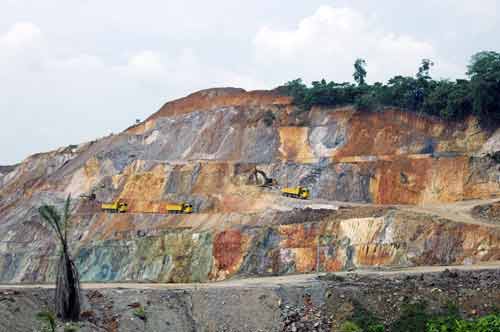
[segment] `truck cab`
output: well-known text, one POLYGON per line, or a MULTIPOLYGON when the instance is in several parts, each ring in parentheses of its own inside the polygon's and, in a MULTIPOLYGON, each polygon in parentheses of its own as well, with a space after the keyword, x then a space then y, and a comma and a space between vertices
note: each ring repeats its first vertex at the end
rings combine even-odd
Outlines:
POLYGON ((174 203, 168 204, 166 205, 166 209, 167 213, 180 214, 189 214, 193 212, 193 207, 192 205, 188 203, 183 202, 181 203, 174 203))
POLYGON ((128 203, 122 200, 117 200, 117 201, 110 203, 102 203, 101 208, 102 212, 120 213, 124 213, 128 212, 128 203))
POLYGON ((304 187, 298 186, 299 187, 294 187, 286 188, 282 189, 282 195, 286 197, 290 197, 302 199, 308 199, 310 195, 310 191, 309 189, 304 187))

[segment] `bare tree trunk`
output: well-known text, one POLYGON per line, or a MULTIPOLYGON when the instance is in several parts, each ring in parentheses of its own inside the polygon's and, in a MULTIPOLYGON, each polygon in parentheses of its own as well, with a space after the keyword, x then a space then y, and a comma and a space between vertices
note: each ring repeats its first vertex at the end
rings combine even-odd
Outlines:
POLYGON ((57 315, 64 321, 78 321, 80 318, 80 288, 78 272, 69 254, 65 244, 63 246, 63 250, 59 259, 56 281, 56 291, 55 298, 57 315))

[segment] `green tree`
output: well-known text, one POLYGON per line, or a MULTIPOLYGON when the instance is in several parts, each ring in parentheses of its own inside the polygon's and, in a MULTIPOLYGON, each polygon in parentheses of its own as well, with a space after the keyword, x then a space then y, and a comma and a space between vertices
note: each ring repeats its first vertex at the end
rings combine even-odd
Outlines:
POLYGON ((293 101, 297 106, 305 108, 306 99, 306 95, 308 91, 307 86, 303 82, 301 78, 299 78, 288 82, 284 85, 278 88, 278 90, 292 97, 293 97, 293 101))
POLYGON ((422 59, 421 64, 416 75, 417 79, 422 80, 429 80, 431 79, 430 74, 430 68, 435 65, 434 64, 430 59, 422 59))
POLYGON ((465 80, 458 80, 455 82, 444 80, 435 82, 433 88, 426 97, 423 105, 425 113, 441 117, 446 120, 459 120, 464 118, 472 112, 472 102, 469 82, 465 80))
POLYGON ((293 103, 306 112, 314 106, 336 107, 346 105, 354 105, 358 111, 366 111, 383 110, 385 106, 394 106, 403 110, 436 116, 446 120, 453 121, 461 120, 470 115, 476 115, 481 121, 481 125, 496 126, 500 123, 500 54, 495 52, 480 52, 473 56, 467 72, 471 80, 460 79, 455 81, 445 80, 432 80, 430 71, 434 64, 430 59, 423 59, 415 77, 396 75, 385 84, 377 82, 371 85, 366 83, 366 61, 362 59, 357 59, 354 65, 355 69, 353 76, 358 84, 329 82, 324 79, 312 82, 311 87, 304 84, 301 79, 292 80, 279 88, 281 92, 293 97, 293 103))
POLYGON ((64 321, 78 321, 80 317, 80 285, 78 272, 69 252, 68 235, 71 219, 70 210, 71 198, 69 195, 65 202, 64 208, 61 215, 55 206, 49 205, 43 205, 38 209, 42 218, 52 229, 56 234, 60 247, 60 255, 57 268, 56 283, 55 306, 57 315, 64 321))
POLYGON ((483 120, 492 121, 494 124, 500 122, 500 53, 489 51, 485 51, 474 54, 469 65, 467 74, 470 78, 471 88, 471 93, 473 101, 473 112, 483 120))
POLYGON ((355 61, 354 66, 354 70, 353 77, 355 81, 358 85, 359 86, 365 85, 365 79, 367 75, 366 66, 366 61, 363 59, 359 58, 355 61))
POLYGON ((387 88, 387 92, 384 96, 384 102, 386 105, 390 105, 399 107, 403 109, 414 111, 418 110, 422 101, 423 95, 422 91, 416 79, 412 77, 399 76, 395 76, 388 81, 387 88))
POLYGON ((448 99, 454 88, 454 83, 446 80, 442 80, 444 81, 437 82, 434 88, 428 95, 424 102, 424 112, 428 114, 433 115, 439 116, 444 114, 446 118, 451 118, 454 114, 454 109, 450 112, 442 113, 447 108, 448 104, 448 99))
POLYGON ((342 332, 363 332, 361 328, 353 322, 349 321, 346 321, 341 325, 340 330, 342 332))

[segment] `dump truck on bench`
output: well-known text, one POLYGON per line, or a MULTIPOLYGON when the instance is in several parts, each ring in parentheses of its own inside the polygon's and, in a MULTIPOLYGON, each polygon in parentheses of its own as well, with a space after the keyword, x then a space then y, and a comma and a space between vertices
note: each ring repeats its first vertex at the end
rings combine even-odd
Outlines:
POLYGON ((193 207, 191 204, 187 203, 172 203, 166 205, 166 209, 167 213, 172 214, 189 214, 193 212, 193 207))
POLYGON ((102 203, 101 207, 102 211, 106 212, 117 213, 124 213, 128 211, 128 205, 125 201, 121 200, 117 200, 117 201, 110 203, 102 203))
POLYGON ((296 198, 303 199, 308 199, 310 195, 310 192, 308 188, 298 186, 298 187, 285 188, 281 191, 283 196, 296 198))

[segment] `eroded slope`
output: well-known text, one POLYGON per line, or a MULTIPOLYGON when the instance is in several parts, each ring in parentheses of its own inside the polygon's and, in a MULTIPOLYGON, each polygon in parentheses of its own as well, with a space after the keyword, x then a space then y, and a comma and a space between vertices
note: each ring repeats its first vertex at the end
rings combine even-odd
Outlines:
POLYGON ((97 200, 75 199, 74 252, 85 280, 105 280, 146 279, 168 281, 199 281, 224 279, 236 275, 331 271, 376 265, 457 264, 499 259, 500 235, 495 224, 448 221, 430 211, 383 207, 353 207, 338 209, 342 202, 365 204, 410 204, 422 206, 472 199, 490 199, 500 193, 500 169, 494 152, 498 149, 496 134, 482 130, 473 117, 462 123, 449 123, 392 109, 379 113, 360 113, 349 107, 341 109, 314 109, 307 114, 290 105, 290 99, 269 91, 246 92, 240 89, 216 89, 202 91, 167 104, 143 123, 118 134, 87 143, 29 157, 23 163, 0 174, 0 279, 4 281, 42 281, 52 278, 56 249, 47 228, 41 225, 36 209, 42 203, 61 204, 67 194, 77 197, 95 192, 97 200), (296 185, 311 187, 312 201, 305 202, 279 197, 279 187, 296 185), (189 216, 167 216, 164 204, 174 201, 190 201, 197 212, 189 216), (279 186, 273 189, 258 188, 248 179, 256 167, 277 180, 279 186), (129 203, 129 214, 113 215, 100 212, 100 202, 124 199, 129 203))

